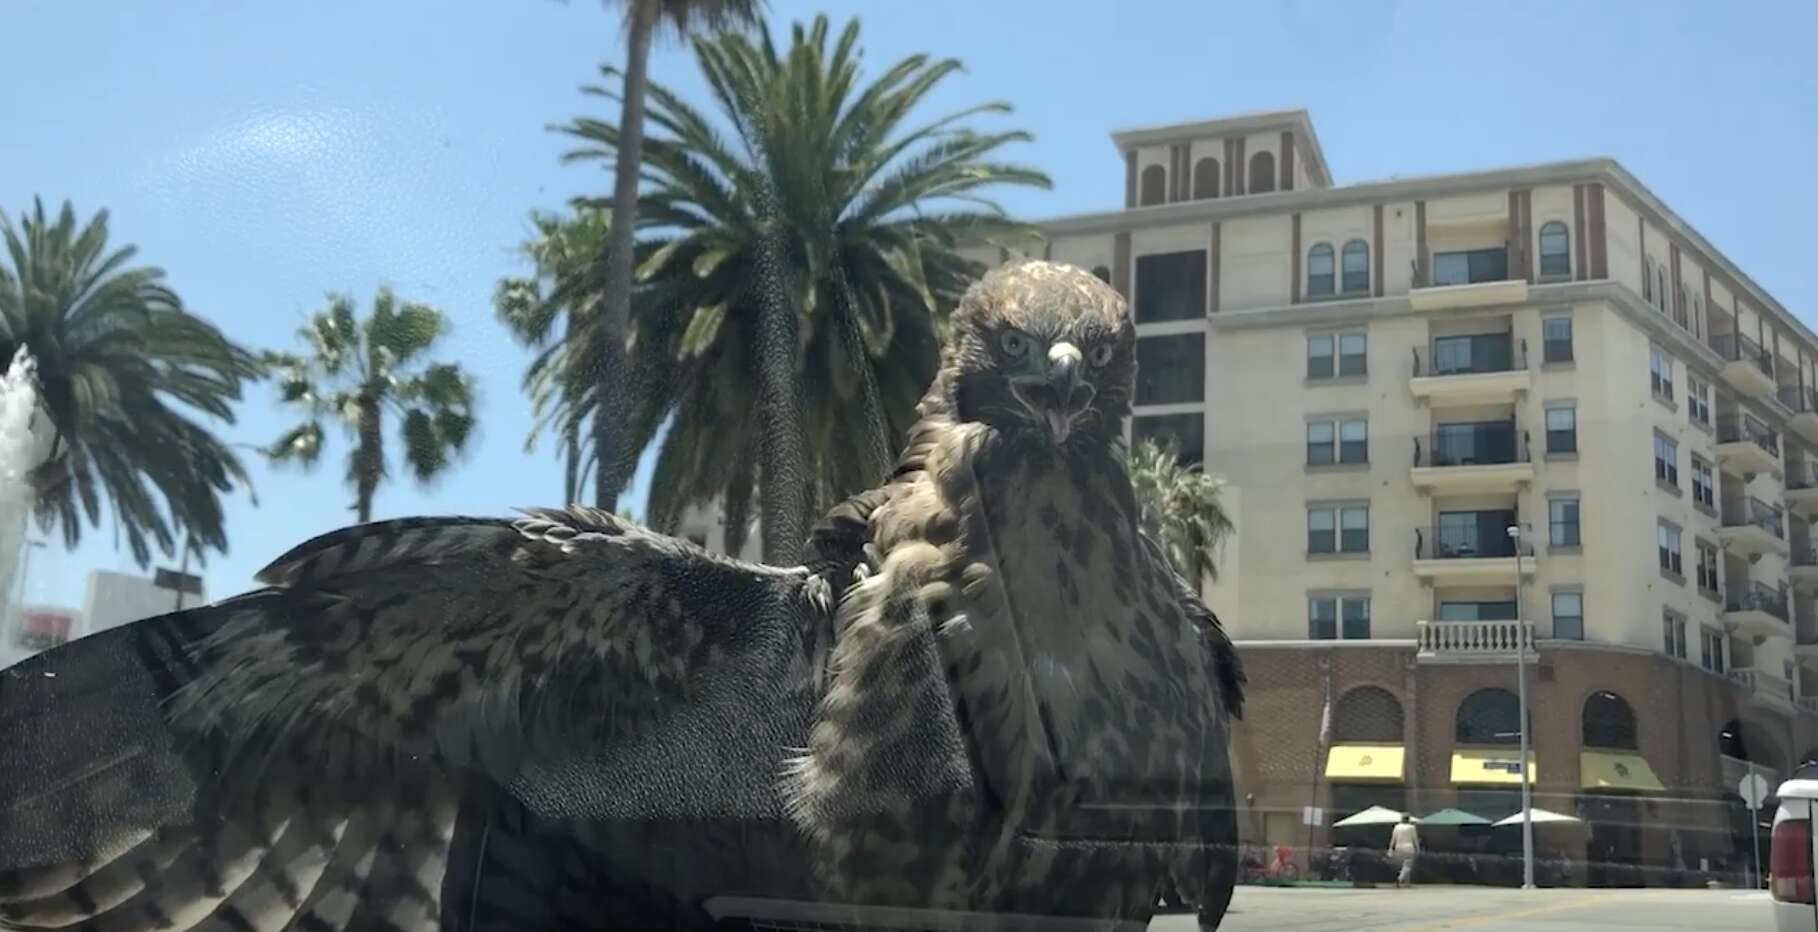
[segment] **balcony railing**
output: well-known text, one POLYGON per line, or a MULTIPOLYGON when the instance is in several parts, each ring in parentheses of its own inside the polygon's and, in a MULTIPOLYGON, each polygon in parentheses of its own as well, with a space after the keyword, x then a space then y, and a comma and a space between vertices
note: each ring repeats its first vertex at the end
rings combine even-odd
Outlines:
POLYGON ((1509 252, 1506 246, 1488 249, 1436 252, 1432 256, 1432 284, 1436 286, 1447 286, 1502 281, 1509 278, 1509 252))
POLYGON ((1777 396, 1780 402, 1796 414, 1818 412, 1818 392, 1811 388, 1798 385, 1782 385, 1777 391, 1777 396))
POLYGON ((1503 423, 1442 426, 1429 433, 1414 436, 1414 466, 1419 468, 1509 464, 1529 461, 1529 442, 1525 431, 1517 431, 1514 421, 1503 423))
POLYGON ((1429 349, 1428 357, 1424 360, 1420 346, 1413 349, 1413 376, 1417 378, 1427 377, 1510 372, 1527 370, 1527 345, 1525 340, 1515 341, 1509 333, 1485 336, 1448 337, 1435 340, 1429 349))
POLYGON ((1729 443, 1748 442, 1756 444, 1774 455, 1779 456, 1779 434, 1755 416, 1744 414, 1719 416, 1716 422, 1717 435, 1719 443, 1729 443))
POLYGON ((1818 546, 1808 541, 1802 544, 1797 543, 1792 546, 1789 558, 1790 565, 1798 567, 1818 567, 1818 546))
POLYGON ((1757 498, 1751 497, 1743 500, 1725 503, 1721 516, 1722 526, 1733 528, 1751 526, 1762 528, 1781 540, 1785 538, 1784 516, 1780 508, 1768 504, 1757 498))
POLYGON ((1731 669, 1727 675, 1729 679, 1741 685, 1753 693, 1781 700, 1790 707, 1793 703, 1793 693, 1790 681, 1780 676, 1749 668, 1731 669))
MULTIPOLYGON (((1424 560, 1512 558, 1517 552, 1514 539, 1508 536, 1507 526, 1514 523, 1514 516, 1497 512, 1480 513, 1481 520, 1475 525, 1443 525, 1416 529, 1415 559, 1424 560)), ((1524 542, 1520 551, 1523 556, 1533 556, 1532 545, 1524 542)))
POLYGON ((1534 649, 1534 626, 1530 623, 1503 620, 1499 621, 1428 621, 1417 624, 1418 652, 1425 654, 1505 654, 1512 660, 1517 649, 1532 653, 1534 649))
POLYGON ((1785 487, 1790 490, 1797 490, 1818 489, 1818 464, 1807 462, 1790 463, 1786 468, 1785 487))
POLYGON ((1764 373, 1772 377, 1774 372, 1772 356, 1759 343, 1745 335, 1724 333, 1711 335, 1710 344, 1715 351, 1726 360, 1737 361, 1747 360, 1753 362, 1764 373))
POLYGON ((1745 585, 1731 585, 1725 595, 1725 612, 1760 611, 1784 621, 1789 619, 1787 598, 1782 592, 1757 582, 1751 582, 1745 585))

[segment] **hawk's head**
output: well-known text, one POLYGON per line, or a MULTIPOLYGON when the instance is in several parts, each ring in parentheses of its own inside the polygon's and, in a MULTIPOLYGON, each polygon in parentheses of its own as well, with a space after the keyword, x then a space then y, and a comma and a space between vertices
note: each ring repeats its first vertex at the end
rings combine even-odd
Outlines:
POLYGON ((1125 300, 1106 283, 1077 267, 1045 261, 1024 261, 995 268, 967 291, 953 317, 951 338, 942 362, 959 419, 986 423, 1009 436, 1035 439, 1053 445, 1109 444, 1121 437, 1132 396, 1135 374, 1135 336, 1125 300))

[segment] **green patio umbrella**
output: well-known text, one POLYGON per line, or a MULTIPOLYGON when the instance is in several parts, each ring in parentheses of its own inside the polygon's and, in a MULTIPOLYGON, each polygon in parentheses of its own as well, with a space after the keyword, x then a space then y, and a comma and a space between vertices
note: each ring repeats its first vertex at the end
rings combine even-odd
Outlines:
POLYGON ((1420 818, 1419 823, 1425 826, 1457 827, 1462 826, 1484 826, 1493 824, 1491 820, 1466 811, 1454 808, 1447 808, 1420 818))

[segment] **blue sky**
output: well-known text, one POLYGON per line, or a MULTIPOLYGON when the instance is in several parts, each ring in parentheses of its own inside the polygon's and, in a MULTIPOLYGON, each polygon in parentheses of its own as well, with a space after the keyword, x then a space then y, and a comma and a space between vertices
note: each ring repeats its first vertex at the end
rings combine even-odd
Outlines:
MULTIPOLYGON (((494 322, 489 302, 495 280, 523 268, 514 248, 528 232, 527 212, 611 187, 601 167, 560 164, 565 141, 544 127, 585 112, 616 116, 576 90, 623 53, 616 17, 591 0, 338 0, 283 4, 11 0, 0 84, 0 207, 16 218, 33 196, 111 211, 115 241, 136 243, 192 307, 250 346, 283 345, 330 288, 368 298, 381 282, 445 310, 456 328, 443 350, 480 378, 482 431, 468 461, 430 490, 402 481, 380 490, 377 514, 500 513, 515 505, 556 503, 561 465, 548 449, 523 451, 529 409, 517 386, 526 357, 494 322)), ((1217 2, 1058 4, 1048 0, 812 4, 772 0, 773 24, 814 15, 862 16, 867 61, 874 69, 915 51, 959 58, 968 68, 933 97, 929 113, 1002 98, 1037 141, 1015 153, 1054 177, 1054 191, 1008 192, 1006 205, 1030 218, 1109 208, 1121 202, 1123 167, 1106 136, 1110 129, 1284 106, 1309 109, 1338 183, 1597 155, 1614 156, 1789 307, 1806 316, 1818 301, 1810 218, 1818 214, 1818 79, 1808 63, 1818 6, 1803 2, 1728 4, 1721 13, 1693 3, 1217 2)), ((228 506, 233 551, 206 568, 211 596, 243 590, 258 567, 300 539, 350 521, 339 440, 316 475, 254 467, 258 508, 241 495, 228 506)), ((79 606, 88 569, 132 567, 105 526, 71 554, 55 543, 32 562, 27 600, 79 606)), ((265 443, 286 423, 263 388, 247 398, 230 440, 265 443)), ((653 58, 654 76, 705 104, 691 60, 671 44, 653 58)))

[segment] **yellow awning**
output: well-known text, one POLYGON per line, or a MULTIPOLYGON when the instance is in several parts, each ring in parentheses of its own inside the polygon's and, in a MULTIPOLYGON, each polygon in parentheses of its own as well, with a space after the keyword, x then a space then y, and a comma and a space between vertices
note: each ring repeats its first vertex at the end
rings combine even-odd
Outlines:
POLYGON ((1581 788, 1650 791, 1659 792, 1665 789, 1643 756, 1637 753, 1598 751, 1582 751, 1580 755, 1581 773, 1581 788))
MULTIPOLYGON (((1521 783, 1520 751, 1512 748, 1455 750, 1451 762, 1451 782, 1461 784, 1517 785, 1521 783)), ((1537 766, 1534 753, 1531 749, 1528 753, 1526 771, 1530 785, 1537 780, 1537 766)))
POLYGON ((1399 744, 1336 744, 1329 750, 1324 777, 1330 780, 1373 780, 1400 781, 1404 779, 1405 748, 1399 744))

